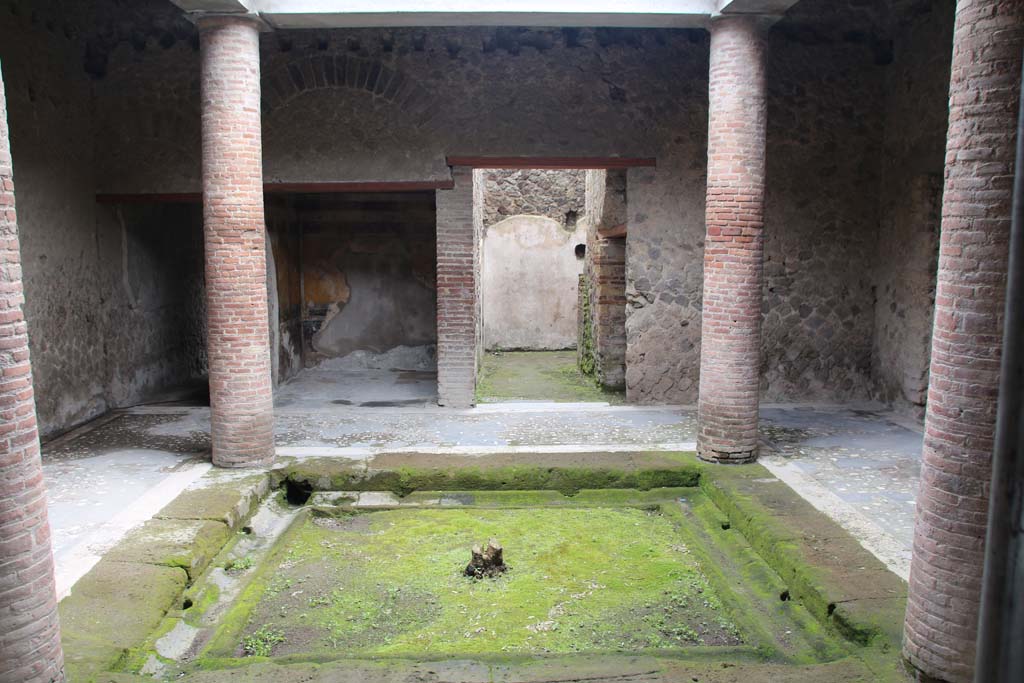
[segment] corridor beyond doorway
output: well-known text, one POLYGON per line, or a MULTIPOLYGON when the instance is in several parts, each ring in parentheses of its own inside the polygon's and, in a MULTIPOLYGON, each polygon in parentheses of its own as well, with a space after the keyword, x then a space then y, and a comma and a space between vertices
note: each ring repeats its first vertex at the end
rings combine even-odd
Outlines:
POLYGON ((477 403, 492 403, 510 401, 599 402, 613 405, 620 405, 626 402, 625 392, 602 389, 593 378, 583 374, 578 368, 576 350, 557 351, 531 351, 487 352, 484 357, 477 388, 477 403))

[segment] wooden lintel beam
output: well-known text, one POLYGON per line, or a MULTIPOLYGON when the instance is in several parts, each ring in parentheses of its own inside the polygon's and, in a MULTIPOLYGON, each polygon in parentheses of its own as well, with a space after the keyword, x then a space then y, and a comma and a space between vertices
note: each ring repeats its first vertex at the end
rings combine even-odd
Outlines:
POLYGON ((621 169, 639 167, 656 167, 656 159, 652 157, 543 157, 518 156, 447 156, 448 166, 466 166, 475 168, 568 170, 575 169, 621 169))
MULTIPOLYGON (((440 180, 436 181, 357 181, 293 183, 285 182, 264 183, 264 194, 369 193, 408 192, 443 190, 451 190, 454 186, 453 180, 440 180)), ((102 193, 96 195, 96 202, 103 204, 164 203, 201 203, 203 194, 196 192, 192 193, 102 193)))
POLYGON ((606 228, 600 228, 596 231, 601 238, 609 239, 614 238, 623 238, 627 236, 627 224, 623 223, 618 225, 606 228))

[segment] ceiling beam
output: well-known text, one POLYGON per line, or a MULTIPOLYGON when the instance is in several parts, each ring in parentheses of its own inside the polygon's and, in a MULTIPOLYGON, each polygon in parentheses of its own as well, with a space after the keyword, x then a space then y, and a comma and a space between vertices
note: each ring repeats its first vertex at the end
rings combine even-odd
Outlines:
POLYGON ((257 14, 271 27, 283 29, 320 28, 460 26, 533 26, 537 27, 596 26, 651 28, 660 27, 706 27, 717 0, 631 0, 628 4, 617 0, 172 0, 178 7, 195 16, 206 14, 247 12, 257 14))
POLYGON ((218 14, 249 13, 253 11, 252 6, 253 0, 171 0, 171 2, 186 12, 191 13, 218 14))
POLYGON ((449 155, 447 159, 448 166, 464 166, 489 169, 544 169, 551 170, 620 169, 638 167, 656 167, 656 159, 645 157, 552 157, 530 156, 467 156, 449 155))
POLYGON ((751 14, 780 17, 799 0, 715 0, 715 14, 751 14))

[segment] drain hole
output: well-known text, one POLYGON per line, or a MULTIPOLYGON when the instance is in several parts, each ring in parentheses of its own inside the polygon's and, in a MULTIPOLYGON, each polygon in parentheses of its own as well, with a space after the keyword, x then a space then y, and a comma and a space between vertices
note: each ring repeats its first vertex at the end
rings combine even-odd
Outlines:
POLYGON ((721 526, 722 530, 728 530, 732 527, 729 521, 722 521, 721 526))
POLYGON ((790 599, 790 593, 788 589, 786 589, 779 596, 781 601, 789 601, 790 599))
POLYGON ((311 495, 313 490, 312 485, 307 482, 295 482, 291 480, 287 480, 285 494, 287 502, 292 505, 299 506, 306 504, 311 495))
POLYGON ((830 603, 827 607, 827 614, 830 618, 834 612, 836 608, 836 604, 834 603, 830 603))
POLYGON ((250 535, 254 532, 251 526, 243 526, 241 530, 243 534, 250 535))
POLYGON ((186 610, 192 607, 193 605, 193 601, 189 598, 185 598, 183 602, 182 609, 186 610))

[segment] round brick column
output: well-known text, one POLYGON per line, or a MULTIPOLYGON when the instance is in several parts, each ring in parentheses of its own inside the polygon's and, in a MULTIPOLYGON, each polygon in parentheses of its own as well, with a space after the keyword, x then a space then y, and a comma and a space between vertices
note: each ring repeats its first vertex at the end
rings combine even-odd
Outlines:
POLYGON ((4 88, 0 75, 0 549, 0 683, 47 683, 64 680, 63 659, 60 640, 52 553, 38 437, 26 322, 22 311, 23 295, 20 254, 4 88))
POLYGON ((938 274, 923 455, 905 628, 904 655, 926 678, 950 682, 971 681, 973 676, 999 380, 1011 208, 1016 125, 1024 32, 1024 0, 958 0, 956 13, 950 92, 950 107, 938 274))
POLYGON ((222 16, 200 19, 202 108, 202 161, 209 362, 213 463, 225 467, 259 466, 271 463, 274 453, 272 391, 267 302, 260 103, 259 30, 254 18, 222 16))
POLYGON ((746 462, 757 458, 757 440, 763 268, 763 211, 766 114, 763 29, 757 17, 730 16, 714 19, 711 29, 709 103, 708 167, 697 445, 701 459, 723 462, 746 462))

